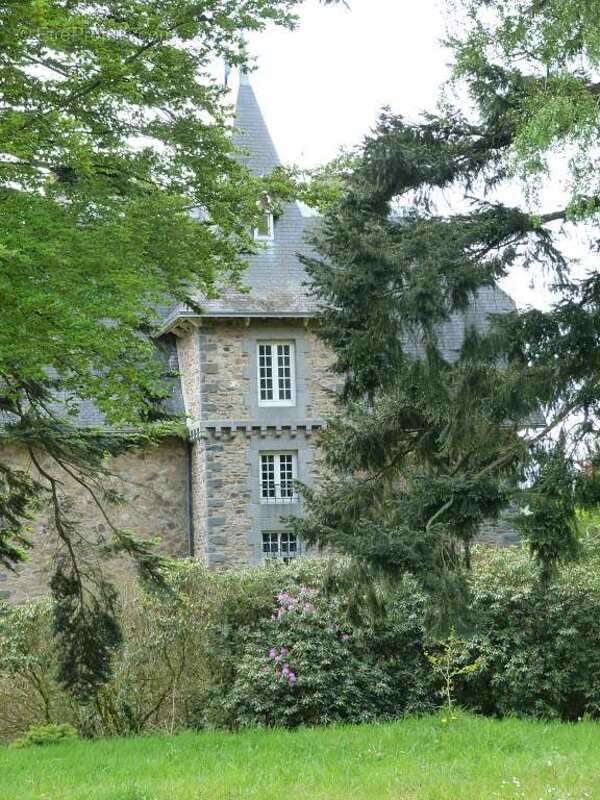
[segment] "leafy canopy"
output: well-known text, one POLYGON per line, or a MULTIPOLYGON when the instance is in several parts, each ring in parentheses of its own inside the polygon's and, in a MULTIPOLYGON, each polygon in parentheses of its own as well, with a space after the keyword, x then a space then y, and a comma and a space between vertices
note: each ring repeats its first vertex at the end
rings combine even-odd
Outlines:
POLYGON ((571 216, 581 217, 595 214, 599 192, 596 158, 600 86, 598 70, 600 66, 600 32, 598 28, 600 5, 596 2, 546 0, 457 0, 454 10, 461 20, 461 33, 449 37, 449 44, 455 51, 454 77, 466 86, 483 119, 490 120, 500 115, 508 121, 512 129, 512 166, 524 179, 552 173, 558 159, 563 158, 568 162, 568 188, 571 216))
POLYGON ((100 562, 122 552, 135 556, 146 574, 156 578, 161 565, 147 545, 113 524, 105 505, 116 498, 105 487, 107 456, 151 442, 174 427, 165 426, 165 398, 170 392, 167 363, 153 340, 159 310, 194 293, 214 294, 222 283, 237 280, 251 242, 248 234, 259 215, 257 203, 270 181, 252 179, 234 157, 231 141, 231 113, 224 88, 210 76, 215 58, 240 66, 247 62, 243 36, 270 23, 292 27, 300 0, 91 0, 7 0, 0 11, 0 296, 3 310, 0 339, 0 445, 0 563, 9 568, 22 559, 30 542, 26 525, 37 503, 50 499, 58 548, 57 571, 51 584, 57 601, 55 625, 64 646, 63 681, 85 696, 106 677, 120 635, 114 617, 114 592, 100 571, 100 562), (65 487, 69 480, 86 487, 113 534, 98 545, 87 539, 65 487), (81 429, 80 405, 90 400, 107 419, 104 429, 81 429), (28 455, 33 469, 19 469, 10 458, 14 446, 28 455))

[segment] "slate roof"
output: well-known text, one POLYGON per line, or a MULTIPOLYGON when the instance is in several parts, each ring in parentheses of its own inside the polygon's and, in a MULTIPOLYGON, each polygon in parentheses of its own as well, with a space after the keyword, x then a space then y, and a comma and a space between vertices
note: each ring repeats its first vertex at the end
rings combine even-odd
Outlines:
MULTIPOLYGON (((281 214, 274 219, 274 241, 258 245, 257 253, 248 257, 246 270, 241 277, 241 283, 250 291, 246 293, 227 288, 218 299, 207 299, 201 295, 194 296, 194 300, 203 310, 203 317, 311 317, 316 313, 316 306, 305 289, 306 274, 297 254, 309 252, 306 237, 315 223, 315 217, 305 216, 297 202, 282 204, 281 214)), ((233 143, 241 151, 239 158, 254 176, 266 175, 281 163, 248 76, 242 74, 237 97, 233 143)), ((178 318, 195 316, 188 307, 178 306, 165 319, 162 330, 169 330, 178 318)))
MULTIPOLYGON (((447 322, 440 325, 438 329, 440 348, 443 356, 446 360, 451 362, 457 359, 465 339, 466 333, 473 328, 479 333, 485 333, 492 319, 496 315, 508 313, 515 309, 514 301, 503 291, 497 287, 486 287, 479 289, 466 311, 453 313, 447 322)), ((412 353, 416 356, 423 355, 423 348, 417 337, 408 337, 405 343, 407 351, 412 353)))
POLYGON ((235 129, 233 137, 234 145, 245 152, 240 156, 240 160, 254 176, 259 177, 267 174, 275 167, 281 163, 247 73, 241 73, 235 115, 235 129))
POLYGON ((450 320, 440 327, 440 339, 443 344, 443 351, 446 358, 450 360, 458 355, 464 341, 465 330, 473 328, 479 333, 485 333, 489 325, 490 318, 495 315, 508 313, 515 310, 515 302, 503 291, 496 286, 492 287, 482 287, 476 294, 466 311, 453 314, 450 320))
MULTIPOLYGON (((247 269, 242 276, 242 283, 249 289, 248 294, 226 288, 218 299, 207 299, 201 295, 195 295, 194 300, 203 310, 203 317, 313 317, 317 312, 316 302, 308 295, 306 274, 297 253, 310 254, 307 236, 318 222, 318 218, 304 215, 298 203, 283 204, 281 215, 274 222, 274 240, 260 247, 259 251, 247 259, 247 269)), ((242 74, 236 104, 234 144, 241 152, 240 159, 255 176, 265 175, 281 163, 252 86, 247 75, 242 74)), ((440 329, 444 354, 448 357, 458 353, 464 339, 465 330, 473 325, 480 332, 486 328, 490 315, 514 310, 515 305, 506 293, 494 287, 479 290, 467 312, 455 315, 440 329)), ((197 315, 185 306, 178 306, 165 316, 162 331, 172 330, 178 319, 193 317, 197 315)))
MULTIPOLYGON (((108 429, 105 418, 96 406, 91 400, 79 400, 76 406, 78 411, 77 416, 68 416, 70 423, 80 428, 85 429, 102 427, 108 429)), ((166 399, 163 405, 164 410, 169 414, 182 417, 186 414, 180 378, 177 376, 170 379, 170 394, 166 399)), ((160 356, 165 364, 165 369, 174 373, 179 373, 179 364, 176 345, 175 336, 167 336, 162 338, 158 346, 160 356)), ((66 393, 62 392, 56 395, 50 406, 52 412, 59 418, 67 419, 67 403, 69 399, 66 393)), ((0 411, 0 428, 18 421, 16 417, 8 412, 0 411)))

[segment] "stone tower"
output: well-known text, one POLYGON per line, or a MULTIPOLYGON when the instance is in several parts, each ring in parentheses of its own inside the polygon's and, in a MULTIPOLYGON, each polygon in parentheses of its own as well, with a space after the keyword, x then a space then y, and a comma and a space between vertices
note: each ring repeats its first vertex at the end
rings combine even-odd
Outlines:
MULTIPOLYGON (((181 306, 169 315, 161 332, 175 334, 183 395, 192 445, 191 504, 193 555, 215 569, 254 564, 271 557, 289 558, 301 551, 302 544, 285 531, 285 516, 300 513, 300 502, 294 486, 295 480, 311 483, 315 437, 332 405, 336 379, 328 368, 332 358, 314 333, 315 308, 304 286, 306 276, 296 253, 306 249, 305 234, 312 221, 296 203, 286 203, 276 217, 267 211, 254 233, 258 248, 242 278, 249 293, 226 290, 218 300, 196 297, 204 312, 200 316, 181 306)), ((243 161, 254 175, 265 175, 280 163, 248 76, 242 75, 237 99, 235 144, 244 150, 243 161)))

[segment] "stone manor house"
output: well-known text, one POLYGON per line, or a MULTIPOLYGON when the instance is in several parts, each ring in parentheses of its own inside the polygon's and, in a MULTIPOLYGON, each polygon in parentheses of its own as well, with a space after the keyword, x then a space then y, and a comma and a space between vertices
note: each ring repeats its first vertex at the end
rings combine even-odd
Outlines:
MULTIPOLYGON (((305 214, 299 204, 287 203, 276 218, 268 213, 255 233, 259 251, 249 259, 244 281, 250 292, 227 291, 217 300, 197 298, 204 310, 200 316, 183 307, 172 308, 164 314, 160 337, 180 378, 173 387, 172 410, 186 416, 189 439, 166 439, 159 447, 121 457, 114 464, 118 489, 127 497, 127 504, 116 509, 115 522, 145 535, 161 537, 162 548, 172 556, 200 558, 209 568, 222 569, 260 563, 269 558, 291 558, 302 551, 302 544, 285 530, 285 515, 301 511, 294 481, 311 483, 319 433, 333 405, 340 378, 329 370, 332 358, 316 334, 316 307, 308 294, 298 252, 306 250, 305 235, 319 219, 305 214)), ((238 93, 235 143, 244 150, 243 160, 254 174, 266 174, 280 162, 248 77, 242 74, 238 93)), ((0 595, 16 600, 43 592, 52 551, 49 516, 41 514, 34 533, 35 555, 17 578, 0 573, 0 595)), ((488 315, 513 308, 511 300, 498 289, 482 290, 468 312, 449 322, 443 334, 446 349, 459 349, 466 325, 485 326, 488 315)), ((91 500, 81 488, 71 484, 68 488, 76 499, 83 522, 94 536, 102 535, 107 530, 91 500)), ((81 410, 81 425, 102 424, 93 407, 84 404, 81 410)), ((496 529, 489 536, 501 537, 496 529)))

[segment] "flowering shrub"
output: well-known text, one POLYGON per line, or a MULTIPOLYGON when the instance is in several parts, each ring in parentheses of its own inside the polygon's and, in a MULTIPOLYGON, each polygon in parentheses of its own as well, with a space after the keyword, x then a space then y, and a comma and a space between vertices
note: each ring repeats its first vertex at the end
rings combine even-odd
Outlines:
POLYGON ((576 719, 584 714, 600 718, 600 543, 590 533, 584 541, 581 561, 567 566, 548 587, 541 587, 525 550, 478 550, 470 580, 472 630, 456 652, 427 641, 424 626, 428 599, 408 577, 385 595, 385 616, 372 620, 348 616, 356 588, 330 595, 321 588, 344 574, 344 561, 329 565, 309 559, 223 574, 211 573, 195 562, 181 563, 172 569, 170 593, 149 595, 139 590, 122 597, 124 641, 112 677, 93 704, 84 705, 66 696, 56 682, 56 654, 52 637, 50 605, 45 601, 19 606, 0 605, 0 741, 12 741, 33 725, 70 723, 85 737, 210 726, 233 728, 255 724, 293 726, 381 719, 429 711, 439 705, 440 679, 431 663, 442 657, 447 677, 452 673, 457 703, 484 714, 515 714, 576 719))
POLYGON ((271 619, 265 621, 245 649, 234 684, 226 701, 231 723, 239 726, 257 724, 293 727, 303 724, 314 725, 342 721, 365 721, 391 714, 393 710, 393 691, 387 676, 365 649, 362 641, 355 640, 352 629, 344 620, 339 602, 323 596, 314 588, 300 586, 297 591, 285 591, 278 594, 271 619))

